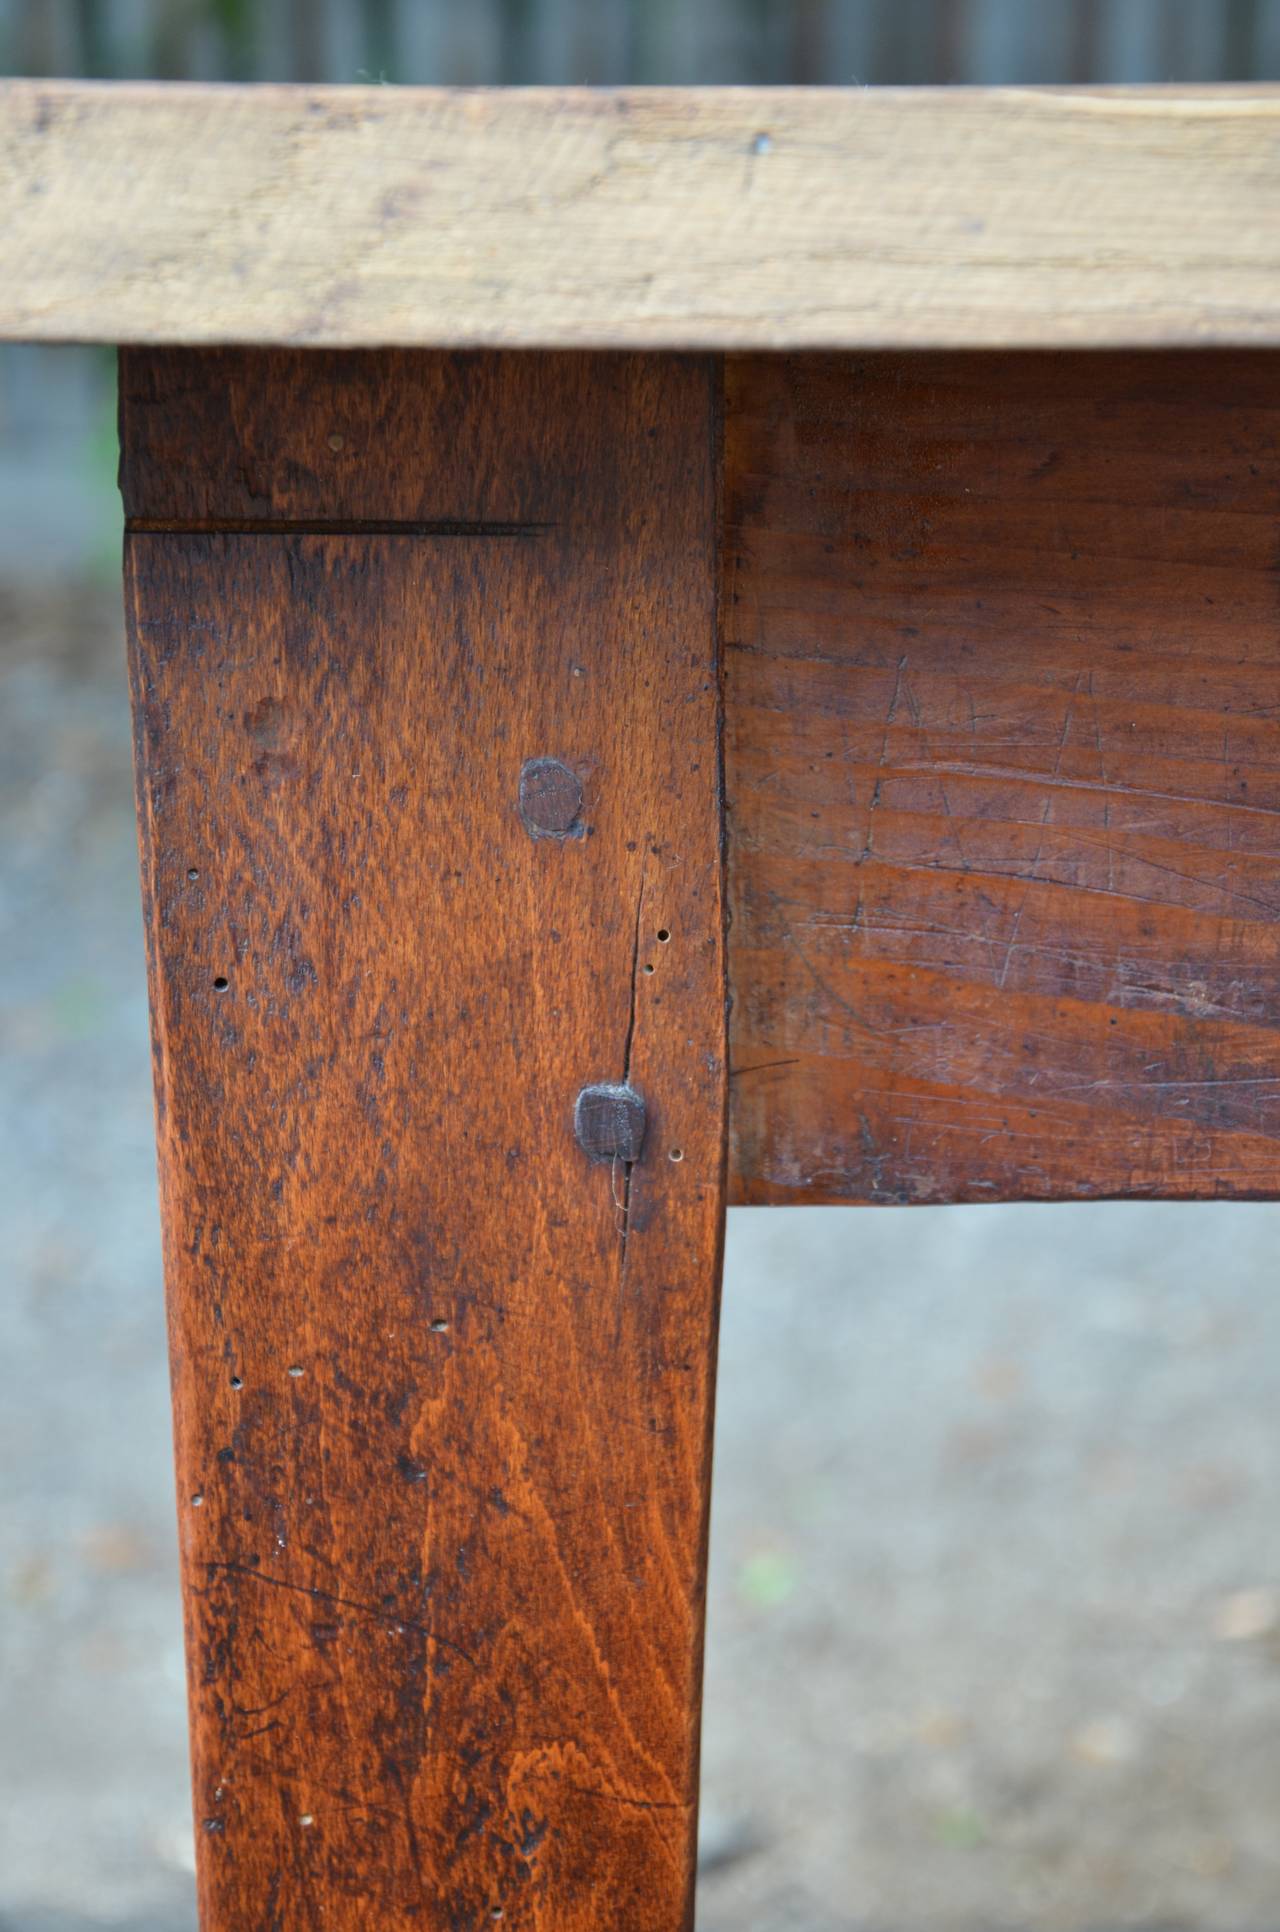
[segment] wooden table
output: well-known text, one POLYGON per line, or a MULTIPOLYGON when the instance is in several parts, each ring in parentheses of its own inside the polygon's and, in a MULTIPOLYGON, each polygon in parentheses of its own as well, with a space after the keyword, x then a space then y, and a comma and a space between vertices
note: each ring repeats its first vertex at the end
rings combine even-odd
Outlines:
POLYGON ((509 1927, 536 1932, 668 1932, 691 1923, 716 1314, 725 1203, 1275 1197, 1280 1166, 1280 92, 442 94, 433 91, 137 88, 11 83, 0 89, 0 334, 121 341, 122 490, 204 1932, 509 1927))

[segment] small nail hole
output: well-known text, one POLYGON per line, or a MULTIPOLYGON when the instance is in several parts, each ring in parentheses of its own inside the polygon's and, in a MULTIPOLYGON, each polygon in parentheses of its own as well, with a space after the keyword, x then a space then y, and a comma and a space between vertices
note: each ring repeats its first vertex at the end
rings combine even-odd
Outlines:
POLYGON ((684 1157, 683 1150, 678 1147, 670 1149, 669 1158, 672 1162, 678 1162, 682 1161, 684 1157))
POLYGON ((652 963, 646 963, 643 968, 644 974, 652 974, 655 969, 652 963))
POLYGON ((198 1492, 191 1496, 191 1506, 195 1508, 203 1507, 204 1497, 202 1493, 198 1492))
POLYGON ((312 1814, 301 1814, 299 1820, 300 1825, 305 1828, 313 1826, 314 1820, 312 1814))
POLYGON ((430 1326, 432 1332, 440 1333, 447 1332, 449 1325, 448 1320, 441 1318, 436 1318, 431 1321, 430 1326))
POLYGON ((214 990, 218 992, 223 992, 227 990, 229 983, 228 978, 224 975, 219 975, 214 978, 213 983, 214 990))
POLYGON ((669 942, 671 935, 669 930, 664 928, 658 930, 656 937, 659 942, 664 944, 669 942))
POLYGON ((237 1376, 232 1376, 230 1380, 230 1385, 233 1390, 239 1390, 243 1387, 242 1379, 237 1376))
POLYGON ((187 871, 187 878, 192 881, 198 879, 199 875, 198 867, 189 867, 187 871))
POLYGON ((290 1365, 287 1372, 290 1377, 297 1378, 302 1376, 304 1371, 301 1365, 290 1365))

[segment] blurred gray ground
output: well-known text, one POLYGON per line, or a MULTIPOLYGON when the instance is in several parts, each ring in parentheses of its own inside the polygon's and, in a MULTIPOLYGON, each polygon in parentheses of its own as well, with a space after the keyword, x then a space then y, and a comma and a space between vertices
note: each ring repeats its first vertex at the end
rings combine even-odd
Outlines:
MULTIPOLYGON (((708 1855, 699 1922, 704 1932, 837 1932, 837 1928, 1193 1926, 1260 1932, 1280 1919, 1280 1297, 1275 1293, 1278 1209, 1139 1207, 749 1212, 731 1216, 717 1440, 704 1780, 708 1855)), ((0 1926, 7 1932, 189 1932, 191 1851, 143 974, 117 586, 103 581, 0 589, 0 1683, 0 1926)), ((0 490, 0 525, 21 513, 21 479, 0 490)))

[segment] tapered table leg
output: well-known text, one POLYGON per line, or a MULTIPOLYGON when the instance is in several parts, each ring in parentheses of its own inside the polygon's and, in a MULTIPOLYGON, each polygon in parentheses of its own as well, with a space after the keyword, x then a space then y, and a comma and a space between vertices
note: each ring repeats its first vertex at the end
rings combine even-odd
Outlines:
POLYGON ((725 1021, 714 589, 714 367, 662 357, 346 355, 245 352, 128 352, 121 377, 126 559, 189 1671, 203 1932, 507 1925, 536 1932, 667 1931, 690 1924, 713 1371, 724 1193, 725 1021))

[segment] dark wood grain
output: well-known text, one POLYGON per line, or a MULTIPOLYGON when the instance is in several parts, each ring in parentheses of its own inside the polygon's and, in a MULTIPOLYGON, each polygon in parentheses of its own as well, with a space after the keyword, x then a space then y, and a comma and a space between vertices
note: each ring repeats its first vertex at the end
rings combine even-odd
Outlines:
POLYGON ((128 354, 122 375, 127 567, 204 1932, 481 1927, 668 1932, 691 1922, 707 1493, 724 1174, 725 1055, 714 619, 713 372, 706 362, 653 358, 281 356, 128 354), (636 1161, 593 1162, 573 1130, 578 1092, 599 1081, 629 1082, 644 1099, 648 1134, 636 1161), (521 813, 521 770, 558 759, 579 782, 583 837, 532 837, 521 813))
MULTIPOLYGON (((407 536, 441 533, 535 534, 586 512, 617 527, 620 505, 584 472, 601 464, 600 424, 582 413, 583 382, 589 378, 613 391, 611 429, 626 432, 616 389, 638 365, 634 359, 547 353, 535 361, 482 353, 424 354, 417 351, 312 351, 296 353, 163 349, 126 354, 121 479, 128 515, 156 527, 284 528, 289 534, 389 531, 407 536), (517 394, 517 368, 525 371, 526 394, 517 394)), ((705 460, 709 432, 704 408, 685 426, 686 460, 705 460)), ((633 425, 642 442, 653 424, 633 425)))
POLYGON ((731 901, 733 1195, 749 1201, 942 1201, 1125 1196, 1275 1196, 1280 1181, 1280 359, 1229 354, 763 357, 728 362, 725 446, 725 645, 731 901))

